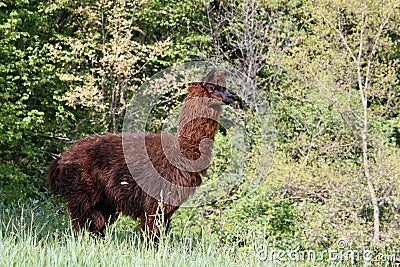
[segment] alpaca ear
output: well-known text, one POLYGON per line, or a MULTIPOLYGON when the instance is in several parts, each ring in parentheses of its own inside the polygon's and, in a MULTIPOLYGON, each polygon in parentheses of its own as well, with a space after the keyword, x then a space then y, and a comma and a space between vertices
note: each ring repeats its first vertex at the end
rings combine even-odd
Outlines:
POLYGON ((207 83, 211 83, 224 87, 226 86, 226 72, 217 72, 216 68, 206 75, 207 76, 202 79, 202 82, 207 83))
POLYGON ((214 78, 216 71, 216 69, 215 69, 211 71, 202 79, 202 82, 206 83, 210 83, 214 78))

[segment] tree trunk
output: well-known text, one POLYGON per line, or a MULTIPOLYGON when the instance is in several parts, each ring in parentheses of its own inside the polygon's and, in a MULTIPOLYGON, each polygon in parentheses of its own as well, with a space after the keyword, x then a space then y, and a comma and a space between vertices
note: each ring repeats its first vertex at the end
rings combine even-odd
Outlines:
POLYGON ((373 240, 375 243, 379 241, 380 229, 380 215, 378 202, 370 173, 369 163, 368 156, 368 151, 367 130, 368 128, 367 97, 363 95, 363 92, 361 92, 362 96, 363 112, 363 126, 361 132, 362 145, 363 167, 368 189, 370 195, 373 208, 374 228, 374 233, 373 240))

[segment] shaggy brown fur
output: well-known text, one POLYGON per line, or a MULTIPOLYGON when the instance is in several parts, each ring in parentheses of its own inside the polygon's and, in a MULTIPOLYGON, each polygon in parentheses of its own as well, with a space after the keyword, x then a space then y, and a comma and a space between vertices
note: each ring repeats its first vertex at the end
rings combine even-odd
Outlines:
POLYGON ((164 222, 168 222, 173 213, 193 192, 195 188, 201 184, 201 174, 204 174, 210 162, 213 145, 209 140, 213 140, 219 126, 218 120, 222 110, 221 103, 232 104, 232 94, 225 87, 211 83, 199 82, 189 85, 187 96, 183 102, 178 120, 178 135, 154 134, 109 134, 91 136, 77 141, 58 157, 50 166, 48 172, 48 185, 52 194, 62 196, 66 201, 72 220, 73 228, 77 230, 86 228, 92 232, 102 234, 107 222, 112 223, 117 219, 118 213, 122 213, 134 219, 140 218, 140 226, 143 231, 156 236, 159 230, 155 226, 155 215, 160 207, 160 196, 162 200, 164 222))

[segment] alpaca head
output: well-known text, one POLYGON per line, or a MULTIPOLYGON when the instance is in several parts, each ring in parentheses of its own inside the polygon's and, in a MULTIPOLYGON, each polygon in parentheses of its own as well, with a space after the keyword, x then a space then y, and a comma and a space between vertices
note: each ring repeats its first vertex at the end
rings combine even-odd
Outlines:
POLYGON ((232 104, 235 98, 235 94, 229 91, 226 87, 226 72, 218 72, 214 69, 207 74, 202 80, 201 82, 195 82, 190 85, 188 89, 188 94, 187 99, 200 98, 207 100, 207 106, 217 110, 217 111, 221 111, 221 104, 232 104))
POLYGON ((225 87, 217 84, 211 83, 199 82, 195 82, 190 85, 188 89, 188 94, 186 100, 197 98, 202 98, 203 100, 202 102, 208 106, 215 109, 220 110, 223 103, 228 105, 233 103, 236 97, 235 94, 230 91, 225 87))

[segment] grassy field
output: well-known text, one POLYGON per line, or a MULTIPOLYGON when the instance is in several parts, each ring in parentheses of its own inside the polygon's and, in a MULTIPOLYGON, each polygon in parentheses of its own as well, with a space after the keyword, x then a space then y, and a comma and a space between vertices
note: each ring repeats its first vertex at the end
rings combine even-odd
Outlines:
POLYGON ((204 240, 195 240, 191 239, 175 240, 171 235, 162 239, 159 245, 159 249, 155 249, 151 242, 145 242, 140 239, 137 230, 120 230, 122 222, 117 223, 115 227, 110 227, 104 239, 91 237, 88 233, 73 233, 66 215, 56 215, 38 207, 25 207, 19 210, 20 214, 15 214, 13 210, 3 207, 0 214, 0 266, 255 266, 259 264, 256 254, 249 251, 241 251, 235 248, 223 247, 218 244, 204 240))
MULTIPOLYGON (((205 235, 194 238, 178 238, 173 235, 173 230, 160 241, 158 249, 150 242, 140 240, 138 231, 134 229, 132 221, 124 217, 108 229, 105 238, 95 238, 86 233, 74 233, 71 229, 67 214, 58 214, 51 203, 39 205, 34 203, 13 208, 2 206, 0 212, 0 266, 139 266, 353 266, 355 262, 347 261, 337 261, 330 259, 304 259, 298 258, 291 261, 289 255, 278 255, 283 251, 269 247, 267 251, 264 243, 255 241, 250 236, 247 245, 242 247, 223 245, 205 235)), ((295 252, 292 256, 301 254, 295 252)))

